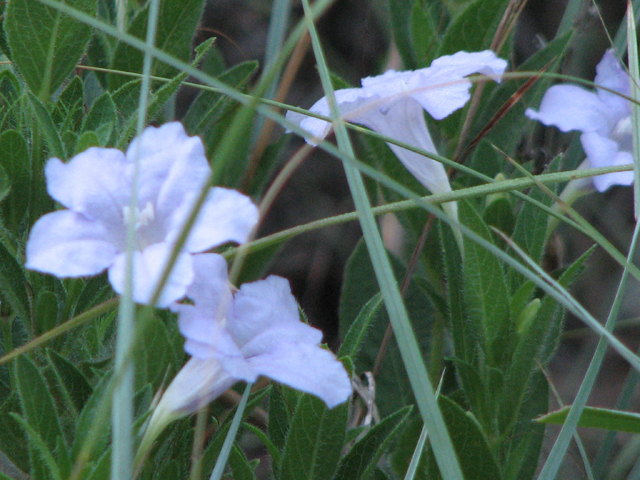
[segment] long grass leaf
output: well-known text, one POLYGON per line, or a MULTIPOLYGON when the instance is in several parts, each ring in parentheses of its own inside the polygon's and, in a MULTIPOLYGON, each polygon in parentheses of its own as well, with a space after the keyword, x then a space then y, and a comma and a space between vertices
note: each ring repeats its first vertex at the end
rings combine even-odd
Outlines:
MULTIPOLYGON (((133 300, 133 253, 136 248, 136 230, 138 199, 138 183, 140 163, 139 148, 135 155, 133 176, 129 208, 132 213, 127 223, 125 278, 124 292, 120 301, 114 364, 117 380, 113 394, 112 413, 112 433, 111 479, 115 480, 132 477, 133 469, 134 378, 135 372, 131 357, 135 335, 135 304, 133 300)), ((153 57, 149 51, 144 53, 143 72, 138 111, 137 134, 141 134, 145 126, 150 85, 150 76, 153 57)), ((152 0, 149 7, 146 41, 147 46, 154 47, 160 0, 152 0)))

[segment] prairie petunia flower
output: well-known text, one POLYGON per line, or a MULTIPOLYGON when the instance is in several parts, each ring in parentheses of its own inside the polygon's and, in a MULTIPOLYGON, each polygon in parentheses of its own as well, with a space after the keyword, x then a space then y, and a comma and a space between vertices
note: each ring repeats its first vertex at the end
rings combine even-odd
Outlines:
MULTIPOLYGON (((588 160, 582 167, 605 167, 633 163, 631 121, 631 106, 629 101, 613 92, 599 88, 594 92, 576 85, 554 85, 544 94, 539 111, 527 109, 525 113, 529 118, 540 121, 546 125, 554 125, 564 132, 578 130, 582 132, 580 139, 588 160)), ((618 60, 613 50, 608 50, 596 67, 597 74, 593 82, 629 97, 630 91, 630 82, 627 74, 618 60)), ((630 185, 633 181, 633 171, 611 173, 593 177, 593 184, 598 191, 603 192, 613 185, 630 185)))
MULTIPOLYGON (((130 205, 135 159, 139 155, 139 169, 136 220, 136 249, 134 253, 134 300, 139 303, 149 303, 168 259, 198 194, 211 172, 201 140, 197 137, 189 137, 180 123, 172 122, 158 128, 149 127, 132 142, 125 153, 117 149, 92 147, 64 163, 59 158, 52 158, 46 163, 45 172, 48 193, 66 208, 44 215, 33 226, 26 247, 26 268, 63 277, 77 277, 98 274, 107 268, 110 281, 115 291, 122 294, 125 281, 126 224, 131 217, 130 205)), ((192 255, 229 241, 245 242, 258 217, 257 208, 249 198, 233 190, 217 187, 211 189, 158 300, 158 306, 164 307, 184 296, 193 278, 192 255)))
POLYGON ((186 339, 185 349, 192 357, 179 372, 165 391, 153 413, 145 437, 148 444, 171 422, 199 410, 239 381, 253 382, 262 375, 321 398, 330 408, 347 400, 351 393, 350 380, 343 366, 331 352, 320 347, 322 332, 300 321, 297 305, 286 279, 272 275, 263 280, 245 284, 234 294, 228 282, 226 261, 219 254, 205 254, 194 257, 195 279, 187 293, 193 304, 174 304, 171 308, 179 314, 179 329, 186 339))
MULTIPOLYGON (((434 119, 440 120, 464 106, 469 99, 471 83, 465 76, 475 73, 481 73, 490 76, 498 82, 508 63, 499 58, 491 51, 473 52, 460 52, 434 60, 429 67, 413 71, 398 71, 390 70, 379 76, 364 78, 361 83, 363 87, 337 90, 335 96, 341 112, 346 121, 361 124, 381 134, 431 153, 437 153, 426 124, 424 114, 425 109, 434 119)), ((401 162, 433 194, 445 193, 451 191, 449 180, 443 164, 419 154, 393 144, 388 144, 401 162)), ((317 139, 322 139, 330 132, 331 124, 320 119, 289 111, 286 118, 297 123, 317 139)), ((324 96, 310 108, 311 112, 326 116, 331 116, 327 100, 324 96)), ((454 202, 443 204, 443 209, 457 219, 457 208, 454 202)))

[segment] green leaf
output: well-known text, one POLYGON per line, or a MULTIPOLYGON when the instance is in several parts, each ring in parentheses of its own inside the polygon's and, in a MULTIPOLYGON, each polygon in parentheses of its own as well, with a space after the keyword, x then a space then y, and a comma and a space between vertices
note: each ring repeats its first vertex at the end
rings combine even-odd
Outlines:
POLYGON ((283 387, 273 383, 269 399, 268 434, 271 441, 281 450, 284 448, 292 416, 292 407, 288 405, 282 392, 283 387))
POLYGON ((136 358, 136 362, 142 360, 137 369, 138 380, 138 385, 141 386, 147 383, 151 383, 154 390, 158 389, 168 373, 171 374, 173 369, 178 365, 178 360, 169 336, 167 328, 162 320, 156 317, 152 317, 144 330, 138 343, 139 347, 139 354, 136 358))
MULTIPOLYGON (((500 480, 502 476, 496 460, 478 423, 471 413, 465 412, 457 403, 446 397, 440 396, 438 402, 449 431, 465 480, 500 480)), ((429 452, 429 473, 427 478, 432 479, 441 479, 430 447, 429 452)))
POLYGON ((340 357, 348 356, 354 358, 357 356, 358 351, 375 315, 378 311, 382 303, 382 296, 378 293, 367 302, 362 308, 356 319, 351 324, 347 333, 344 338, 339 350, 338 355, 340 357))
POLYGON ((95 133, 99 140, 99 145, 104 146, 109 143, 113 129, 116 123, 116 108, 113 100, 109 92, 106 92, 96 99, 84 120, 81 130, 81 132, 87 132, 91 131, 95 133))
POLYGON ((29 152, 27 142, 23 136, 15 130, 6 130, 0 136, 0 151, 3 152, 0 158, 0 164, 8 176, 11 187, 11 192, 4 202, 3 211, 5 222, 13 231, 17 231, 17 227, 23 220, 30 202, 29 195, 24 193, 30 190, 29 152))
POLYGON ((290 427, 283 455, 281 475, 281 480, 326 480, 331 479, 340 458, 346 430, 349 404, 346 402, 329 410, 321 400, 305 393, 300 400, 290 427))
POLYGON ((64 393, 64 396, 68 399, 68 403, 76 413, 80 412, 93 392, 93 389, 84 375, 75 365, 55 351, 47 348, 47 356, 58 380, 58 384, 64 393))
POLYGON ((42 375, 34 363, 27 356, 23 355, 16 360, 16 383, 24 418, 42 438, 49 449, 53 451, 56 447, 57 438, 62 435, 62 431, 53 399, 42 375))
MULTIPOLYGON (((204 0, 162 0, 159 9, 155 47, 183 61, 187 61, 190 57, 192 36, 198 24, 203 10, 204 0)), ((120 42, 115 50, 111 68, 117 70, 140 73, 142 71, 143 53, 130 45, 120 42)), ((128 33, 141 39, 145 39, 147 23, 148 7, 139 12, 131 23, 128 33)), ((155 61, 152 68, 152 75, 168 78, 175 76, 177 72, 174 68, 155 61)), ((110 91, 114 91, 127 82, 126 77, 116 74, 111 74, 108 79, 110 91)))
MULTIPOLYGON (((346 266, 340 305, 340 332, 347 332, 363 308, 380 289, 375 276, 369 255, 364 242, 360 242, 354 250, 346 266)), ((395 338, 390 341, 379 373, 376 378, 376 403, 382 416, 388 415, 407 405, 413 404, 415 400, 395 338)), ((433 308, 429 299, 422 289, 412 281, 404 297, 407 310, 425 359, 429 350, 433 308)), ((371 325, 355 360, 356 372, 372 371, 383 339, 389 325, 388 315, 385 309, 379 309, 371 321, 371 325)), ((402 280, 406 270, 395 257, 390 256, 396 277, 402 280)))
MULTIPOLYGON (((141 80, 136 80, 127 83, 117 90, 113 95, 115 104, 122 123, 119 136, 116 143, 118 147, 124 149, 136 132, 137 127, 138 115, 137 109, 139 100, 139 89, 141 85, 141 80)), ((147 107, 147 121, 153 120, 161 111, 176 92, 188 75, 183 73, 179 73, 170 82, 166 83, 155 91, 150 92, 150 96, 147 107)), ((209 51, 213 44, 213 39, 209 39, 196 47, 196 56, 191 65, 196 66, 209 51)))
MULTIPOLYGON (((62 83, 73 70, 86 48, 91 36, 92 28, 63 14, 56 9, 48 7, 37 1, 29 0, 11 0, 7 8, 4 26, 13 61, 24 78, 32 93, 42 100, 48 100, 50 96, 62 83)), ((95 14, 97 0, 60 0, 64 4, 89 14, 95 14)))
POLYGON ((380 423, 369 430, 364 437, 359 440, 341 460, 336 474, 334 480, 345 480, 358 479, 365 480, 371 476, 380 458, 386 451, 390 443, 398 432, 403 426, 413 407, 408 406, 387 417, 380 423))
MULTIPOLYGON (((534 319, 527 330, 520 333, 509 367, 505 373, 505 387, 501 394, 501 399, 496 403, 499 407, 498 416, 498 425, 501 432, 509 432, 519 415, 519 410, 522 405, 532 375, 538 364, 545 365, 558 343, 559 339, 564 311, 555 299, 549 296, 545 296, 534 319)), ((564 288, 568 288, 582 270, 584 263, 592 253, 594 248, 585 253, 565 271, 558 281, 564 288)))
MULTIPOLYGON (((585 427, 612 430, 636 434, 640 433, 640 413, 593 407, 585 407, 579 421, 578 426, 585 427)), ((563 425, 571 406, 565 406, 559 410, 551 412, 536 419, 536 422, 547 424, 563 425)))
POLYGON ((439 43, 438 34, 434 19, 438 21, 442 18, 437 15, 436 9, 440 5, 415 1, 411 13, 411 34, 413 49, 415 53, 416 68, 420 68, 427 67, 433 58, 439 43))
POLYGON ((402 58, 405 68, 409 69, 413 69, 417 68, 412 45, 411 26, 409 22, 411 16, 414 0, 389 0, 389 7, 391 27, 396 46, 402 58))
POLYGON ((77 459, 79 454, 86 442, 93 442, 92 448, 89 456, 89 460, 96 460, 100 458, 107 449, 110 433, 110 425, 108 415, 103 414, 108 412, 101 410, 104 395, 108 391, 110 380, 110 375, 104 375, 84 405, 77 422, 72 450, 72 458, 77 459), (102 422, 102 425, 96 425, 96 422, 102 422))
POLYGON ((479 352, 476 346, 477 337, 476 326, 467 318, 464 296, 463 264, 454 234, 450 227, 440 222, 441 247, 443 252, 445 276, 450 328, 452 335, 455 355, 457 359, 470 363, 476 363, 476 357, 479 352))
POLYGON ((52 449, 48 447, 40 434, 23 418, 16 414, 12 414, 13 418, 24 428, 28 438, 30 447, 34 450, 33 459, 33 463, 31 473, 33 478, 50 478, 54 480, 62 480, 62 475, 53 455, 52 449), (44 463, 44 467, 49 471, 49 476, 39 469, 42 468, 41 463, 44 463))
POLYGON ((541 451, 545 437, 545 427, 541 424, 536 424, 530 420, 548 411, 549 405, 549 382, 541 370, 532 375, 526 395, 523 399, 519 418, 512 434, 504 437, 509 446, 502 450, 508 450, 508 454, 504 462, 503 472, 505 480, 526 480, 535 478, 541 451))
POLYGON ((105 146, 101 142, 96 132, 92 131, 86 131, 80 135, 77 139, 75 143, 74 152, 74 156, 86 150, 91 147, 96 147, 105 146))
MULTIPOLYGON (((31 104, 36 121, 40 128, 49 150, 49 154, 65 161, 66 155, 61 138, 49 112, 40 100, 33 95, 29 93, 28 97, 31 104)), ((39 168, 38 166, 34 166, 34 168, 39 168)))
MULTIPOLYGON (((505 278, 501 265, 497 258, 488 251, 471 240, 465 237, 464 242, 464 248, 465 252, 463 265, 464 279, 464 294, 468 317, 475 327, 475 331, 481 334, 480 341, 484 343, 484 348, 487 363, 491 366, 499 365, 508 353, 508 336, 511 329, 509 324, 510 318, 510 307, 509 296, 505 278)), ((458 202, 461 222, 489 241, 491 241, 491 234, 479 215, 468 201, 458 202)))
POLYGON ((509 1, 505 0, 477 0, 466 7, 464 11, 455 18, 445 32, 436 56, 450 55, 460 51, 474 52, 484 50, 489 48, 498 24, 509 1))
POLYGON ((235 443, 229 455, 229 465, 233 474, 233 480, 255 480, 256 478, 252 468, 242 450, 235 443))
POLYGON ((24 430, 12 415, 19 410, 18 399, 16 394, 4 402, 0 410, 0 431, 3 433, 0 436, 0 449, 18 469, 25 472, 29 470, 29 449, 25 448, 26 442, 26 438, 24 430))
POLYGON ((55 327, 59 323, 58 300, 55 294, 46 290, 41 290, 38 294, 35 307, 35 334, 38 336, 55 327))
POLYGON ((59 97, 52 112, 52 118, 55 124, 59 126, 59 131, 66 131, 68 130, 77 131, 80 126, 84 112, 84 84, 81 78, 76 74, 62 92, 59 97))
POLYGON ((20 264, 4 245, 0 241, 0 289, 2 296, 10 305, 13 313, 19 316, 26 322, 31 318, 29 313, 30 305, 29 296, 27 292, 27 283, 23 268, 20 264))
MULTIPOLYGON (((192 103, 183 120, 186 130, 192 134, 203 134, 213 129, 214 125, 237 104, 221 93, 209 91, 202 91, 192 103)), ((252 76, 258 67, 258 63, 254 61, 247 61, 234 66, 216 78, 221 81, 236 89, 242 88, 252 76)))

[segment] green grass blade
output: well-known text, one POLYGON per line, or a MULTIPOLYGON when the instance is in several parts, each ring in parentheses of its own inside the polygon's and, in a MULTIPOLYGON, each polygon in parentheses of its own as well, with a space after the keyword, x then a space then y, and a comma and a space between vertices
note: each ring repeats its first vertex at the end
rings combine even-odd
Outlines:
MULTIPOLYGON (((394 329, 399 347, 423 420, 431 435, 434 454, 444 480, 459 480, 463 478, 456 454, 437 403, 435 394, 410 323, 407 313, 372 211, 361 174, 352 163, 343 163, 364 236, 390 319, 394 329)), ((354 156, 351 144, 334 95, 330 76, 313 22, 308 0, 303 0, 305 15, 323 87, 329 103, 339 148, 350 157, 354 156)))
POLYGON ((638 82, 640 79, 640 67, 638 61, 638 51, 636 25, 634 13, 631 4, 628 4, 627 15, 628 42, 628 51, 630 82, 630 96, 635 101, 631 104, 632 114, 633 148, 634 162, 634 211, 636 222, 640 215, 640 120, 640 106, 637 101, 640 101, 640 89, 638 82))
MULTIPOLYGON (((115 376, 118 380, 114 388, 112 408, 112 433, 111 479, 114 480, 132 477, 133 469, 134 378, 135 372, 131 354, 134 345, 135 333, 135 304, 133 300, 133 253, 136 247, 137 194, 139 171, 139 152, 135 152, 134 171, 129 208, 133 213, 127 225, 125 285, 119 308, 115 358, 114 362, 115 376)), ((144 54, 143 73, 138 110, 137 135, 141 134, 145 126, 150 84, 150 76, 153 57, 147 50, 144 54)), ((146 46, 153 47, 155 40, 160 0, 152 0, 150 4, 146 40, 146 46)))
POLYGON ((230 453, 246 407, 251 391, 252 384, 250 383, 246 385, 246 386, 235 414, 218 457, 213 471, 210 477, 210 480, 220 480, 227 462, 230 453))

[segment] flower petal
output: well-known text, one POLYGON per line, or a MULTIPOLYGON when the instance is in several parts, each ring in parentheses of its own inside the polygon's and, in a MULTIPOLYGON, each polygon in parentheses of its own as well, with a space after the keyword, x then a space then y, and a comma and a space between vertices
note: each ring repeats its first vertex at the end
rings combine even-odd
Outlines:
MULTIPOLYGON (((201 252, 230 241, 242 243, 247 241, 251 232, 258 221, 258 209, 249 197, 234 190, 218 187, 211 189, 204 203, 192 228, 184 249, 192 253, 201 252)), ((187 220, 196 195, 188 195, 180 206, 173 213, 167 241, 174 241, 180 233, 187 220)))
MULTIPOLYGON (((348 114, 354 110, 366 107, 370 103, 372 95, 364 89, 360 88, 344 89, 336 90, 334 94, 342 115, 350 121, 358 123, 357 121, 348 118, 348 114)), ((320 119, 295 112, 288 112, 286 116, 288 120, 298 123, 302 128, 310 133, 315 137, 319 139, 324 139, 331 129, 332 124, 320 119)), ((322 97, 308 110, 314 113, 328 117, 331 116, 330 111, 326 97, 322 97)), ((318 145, 313 139, 306 139, 307 143, 314 145, 318 145)), ((378 104, 376 108, 380 108, 383 104, 378 104)))
MULTIPOLYGON (((610 139, 595 132, 581 134, 581 142, 590 162, 591 166, 595 168, 629 164, 633 163, 633 158, 630 152, 620 151, 618 143, 610 139)), ((596 188, 599 192, 603 192, 614 185, 629 185, 633 183, 634 177, 634 171, 629 171, 625 172, 617 172, 593 177, 593 181, 596 188)))
POLYGON ((237 379, 227 373, 215 358, 203 360, 196 358, 192 358, 187 362, 170 383, 153 412, 141 443, 141 448, 149 448, 164 429, 173 421, 196 412, 218 397, 236 383, 237 379))
POLYGON ((317 346, 304 343, 298 344, 281 344, 280 348, 265 354, 247 359, 259 374, 266 376, 287 385, 319 397, 331 408, 347 400, 352 392, 350 381, 342 363, 338 361, 332 353, 317 346))
MULTIPOLYGON (((608 49, 605 53, 603 57, 596 68, 597 74, 593 82, 627 96, 630 96, 630 82, 629 77, 612 49, 608 49)), ((630 104, 628 100, 612 92, 602 89, 598 89, 598 95, 603 102, 613 111, 612 114, 621 117, 631 115, 630 104)))
POLYGON ((213 318, 221 303, 223 307, 222 310, 226 310, 229 306, 232 300, 232 295, 230 285, 228 281, 227 262, 221 255, 215 254, 201 254, 192 256, 192 262, 194 274, 193 280, 188 289, 187 295, 194 303, 199 310, 208 311, 213 318))
MULTIPOLYGON (((409 97, 401 101, 395 102, 387 110, 371 112, 366 119, 358 117, 357 122, 365 124, 379 133, 432 153, 438 154, 428 131, 421 105, 409 97)), ((428 189, 435 194, 451 191, 448 177, 443 164, 434 160, 396 145, 388 143, 388 145, 407 169, 428 189)))
POLYGON ((50 158, 45 167, 45 174, 47 182, 47 190, 53 198, 68 208, 84 215, 87 219, 100 221, 106 226, 119 232, 124 232, 123 213, 123 207, 128 204, 131 186, 129 174, 127 170, 124 157, 121 151, 114 149, 92 147, 74 157, 66 164, 55 158, 50 158))
MULTIPOLYGON (((227 329, 240 348, 259 334, 279 326, 288 327, 301 324, 297 304, 290 290, 289 282, 284 278, 272 275, 263 280, 244 284, 236 295, 233 305, 233 312, 228 315, 227 329)), ((314 340, 316 333, 309 331, 309 341, 317 343, 320 339, 314 340)))
MULTIPOLYGON (((133 279, 134 291, 133 295, 135 302, 148 305, 171 254, 172 246, 166 242, 152 245, 141 251, 133 251, 133 262, 134 274, 133 279)), ((184 296, 193 279, 192 257, 188 254, 182 252, 177 258, 169 277, 156 304, 159 308, 164 308, 184 296)), ((126 269, 126 253, 121 253, 116 258, 113 265, 109 270, 109 280, 115 291, 120 294, 124 292, 126 269)))
POLYGON ((75 277, 100 273, 114 262, 118 251, 109 240, 109 233, 101 223, 89 220, 82 215, 68 210, 62 210, 44 215, 35 224, 30 233, 26 248, 26 268, 52 274, 61 277, 75 277))
POLYGON ((171 122, 158 127, 147 127, 140 136, 132 141, 126 152, 126 159, 132 165, 138 155, 140 160, 138 201, 141 206, 151 203, 156 209, 156 213, 159 218, 169 218, 170 214, 180 203, 185 194, 199 191, 210 172, 210 168, 206 159, 202 142, 199 137, 189 137, 180 122, 171 122))
POLYGON ((532 119, 540 121, 546 125, 554 125, 564 132, 579 130, 584 132, 600 131, 607 134, 614 126, 606 106, 595 93, 574 85, 554 85, 546 92, 542 100, 539 111, 527 109, 525 115, 532 119))
POLYGON ((433 61, 430 67, 415 71, 407 82, 407 88, 413 98, 421 104, 433 118, 439 120, 444 118, 465 105, 470 97, 469 90, 472 82, 463 78, 474 73, 481 73, 492 76, 494 80, 499 81, 507 65, 506 61, 497 57, 492 51, 471 52, 459 52, 453 55, 441 57, 433 61))
POLYGON ((191 358, 182 368, 174 378, 164 393, 153 414, 150 425, 164 417, 170 417, 169 422, 181 417, 194 413, 218 397, 236 383, 239 380, 231 376, 223 369, 219 361, 214 358, 205 359, 191 358))

